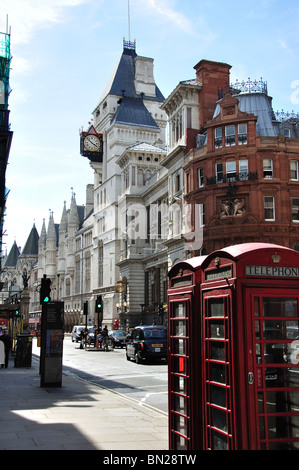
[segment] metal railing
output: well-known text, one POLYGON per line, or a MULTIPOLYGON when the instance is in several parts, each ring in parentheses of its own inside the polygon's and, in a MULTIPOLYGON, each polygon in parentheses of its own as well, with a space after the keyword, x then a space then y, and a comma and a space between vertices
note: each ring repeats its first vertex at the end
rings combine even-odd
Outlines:
POLYGON ((258 175, 257 172, 241 172, 238 174, 225 174, 221 176, 217 176, 206 178, 206 184, 207 186, 225 183, 241 181, 253 181, 258 179, 258 175))

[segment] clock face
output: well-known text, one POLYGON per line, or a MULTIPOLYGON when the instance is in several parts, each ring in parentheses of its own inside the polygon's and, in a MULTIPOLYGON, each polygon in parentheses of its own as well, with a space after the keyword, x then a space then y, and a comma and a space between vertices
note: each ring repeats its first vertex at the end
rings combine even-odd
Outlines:
POLYGON ((100 147, 100 140, 94 135, 88 135, 84 140, 84 147, 89 151, 98 151, 100 147))

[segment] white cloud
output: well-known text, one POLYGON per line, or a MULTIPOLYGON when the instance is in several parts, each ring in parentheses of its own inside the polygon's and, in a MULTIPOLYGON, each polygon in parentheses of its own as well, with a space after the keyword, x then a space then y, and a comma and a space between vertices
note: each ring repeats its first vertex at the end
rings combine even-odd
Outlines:
POLYGON ((160 15, 165 17, 173 23, 177 27, 184 31, 189 32, 193 29, 192 25, 188 19, 186 18, 184 14, 177 12, 169 6, 168 1, 156 0, 147 0, 150 6, 160 15))
POLYGON ((143 6, 142 7, 143 13, 145 10, 150 11, 161 18, 163 18, 172 23, 176 27, 181 30, 190 34, 193 30, 193 25, 186 16, 182 13, 175 11, 175 10, 172 4, 169 0, 146 0, 145 2, 138 0, 136 3, 136 8, 143 6))
POLYGON ((278 43, 282 49, 283 49, 291 56, 295 57, 296 55, 293 50, 289 47, 285 41, 281 39, 278 39, 278 43))
POLYGON ((39 30, 43 28, 47 28, 56 23, 64 21, 65 17, 64 12, 64 7, 74 7, 85 3, 89 0, 7 0, 1 0, 1 11, 2 17, 0 17, 1 23, 1 30, 4 31, 6 27, 6 15, 8 15, 8 25, 11 26, 11 31, 14 44, 29 43, 33 35, 39 30))
POLYGON ((142 15, 145 16, 154 15, 156 21, 162 21, 169 24, 172 32, 183 33, 190 35, 206 44, 213 42, 217 36, 213 30, 208 25, 205 15, 199 14, 200 10, 199 6, 194 9, 194 14, 189 18, 181 11, 179 9, 184 10, 184 6, 182 2, 178 2, 175 0, 135 0, 135 4, 133 14, 138 8, 142 10, 142 15))

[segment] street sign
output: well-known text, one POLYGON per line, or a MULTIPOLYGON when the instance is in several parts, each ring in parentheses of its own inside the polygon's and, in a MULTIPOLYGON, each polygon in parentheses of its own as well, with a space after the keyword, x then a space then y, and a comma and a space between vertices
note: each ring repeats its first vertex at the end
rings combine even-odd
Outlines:
POLYGON ((41 360, 40 364, 41 380, 41 387, 60 387, 62 379, 62 360, 63 350, 64 328, 64 302, 50 302, 42 305, 41 341, 41 360))

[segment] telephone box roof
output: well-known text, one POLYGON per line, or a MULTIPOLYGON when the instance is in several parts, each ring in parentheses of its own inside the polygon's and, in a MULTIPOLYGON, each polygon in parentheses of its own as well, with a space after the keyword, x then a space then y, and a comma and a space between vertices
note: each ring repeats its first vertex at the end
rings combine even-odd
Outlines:
POLYGON ((246 243, 242 244, 234 245, 217 250, 209 254, 204 261, 204 268, 209 264, 211 260, 218 256, 219 257, 225 257, 230 258, 236 261, 240 259, 250 253, 257 252, 263 250, 273 251, 278 250, 287 252, 291 253, 295 252, 290 248, 283 246, 267 243, 263 243, 254 242, 250 243, 246 243))
POLYGON ((194 271, 202 265, 207 256, 198 256, 192 258, 177 262, 169 271, 168 276, 172 277, 176 270, 177 271, 179 267, 180 268, 191 269, 189 270, 194 271))

